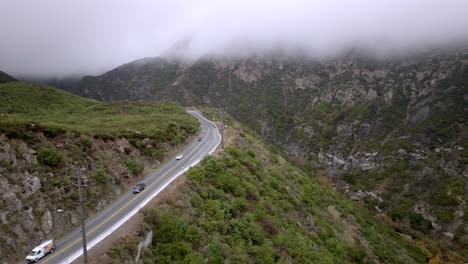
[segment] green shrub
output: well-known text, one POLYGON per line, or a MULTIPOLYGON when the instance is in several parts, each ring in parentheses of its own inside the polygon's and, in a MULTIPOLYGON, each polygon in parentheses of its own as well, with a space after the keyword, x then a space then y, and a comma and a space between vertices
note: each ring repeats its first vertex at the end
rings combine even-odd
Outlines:
POLYGON ((346 173, 343 177, 344 181, 345 181, 350 184, 352 185, 356 184, 356 175, 352 173, 346 173))
POLYGON ((367 255, 365 251, 360 249, 356 249, 358 250, 349 250, 348 255, 353 262, 356 263, 362 263, 366 257, 367 255))
POLYGON ((255 153, 251 150, 248 150, 247 153, 251 158, 255 158, 256 157, 255 153))
POLYGON ((162 161, 164 158, 165 153, 164 149, 160 148, 155 150, 151 153, 151 157, 157 159, 158 161, 162 161))
POLYGON ((131 144, 135 147, 140 150, 144 149, 145 147, 144 142, 143 144, 142 140, 138 139, 130 139, 129 142, 131 144))
POLYGON ((430 221, 426 219, 421 215, 417 213, 410 213, 410 224, 412 228, 425 232, 429 231, 431 229, 432 225, 431 221, 430 221))
POLYGON ((92 140, 90 138, 86 137, 82 137, 80 140, 80 145, 82 146, 83 150, 87 150, 91 149, 92 145, 92 140))
MULTIPOLYGON (((189 170, 187 184, 174 200, 183 202, 176 206, 164 205, 145 211, 145 226, 152 229, 155 239, 146 254, 148 263, 287 263, 308 263, 314 260, 318 263, 367 263, 367 253, 375 255, 379 261, 387 263, 401 263, 408 259, 409 254, 418 263, 423 263, 425 257, 417 248, 402 240, 391 230, 369 217, 366 211, 354 207, 353 203, 332 191, 321 186, 317 182, 290 165, 258 159, 260 152, 256 149, 227 147, 225 152, 216 157, 207 157, 198 165, 189 170), (341 216, 359 229, 359 236, 369 243, 369 247, 342 239, 343 225, 330 217, 327 209, 333 205, 341 216)), ((273 155, 268 151, 267 157, 273 155)))
POLYGON ((454 219, 454 215, 452 210, 443 209, 439 209, 439 208, 435 210, 435 213, 438 220, 444 223, 449 223, 454 219))
POLYGON ((163 130, 158 128, 152 128, 154 129, 150 129, 149 134, 151 137, 152 138, 158 142, 163 142, 165 139, 165 135, 163 130))
POLYGON ((104 185, 108 183, 110 179, 110 178, 106 172, 103 168, 98 168, 100 169, 97 169, 94 175, 97 183, 99 184, 103 184, 104 185))
POLYGON ((132 174, 137 175, 143 171, 144 169, 144 164, 141 163, 136 160, 137 159, 131 158, 133 159, 128 159, 124 161, 125 166, 127 167, 132 174))
POLYGON ((207 248, 208 254, 208 263, 211 264, 220 264, 224 263, 223 250, 223 249, 220 243, 216 242, 213 242, 208 245, 208 250, 207 248))
POLYGON ((53 167, 60 165, 63 161, 63 157, 61 153, 54 149, 46 148, 42 148, 38 151, 37 158, 38 162, 41 164, 53 167))
POLYGON ((390 211, 390 215, 393 221, 395 221, 403 219, 405 217, 406 213, 403 209, 399 208, 395 208, 390 211))
POLYGON ((258 263, 262 263, 266 264, 271 263, 275 263, 274 258, 274 251, 272 247, 266 244, 264 244, 260 246, 254 246, 252 249, 253 253, 255 257, 255 262, 258 263))
POLYGON ((1 162, 0 160, 0 167, 7 168, 5 169, 10 170, 14 167, 13 166, 11 162, 6 160, 2 160, 1 162))
POLYGON ((66 197, 70 200, 73 201, 77 201, 79 199, 79 195, 78 191, 76 191, 71 193, 66 197))
POLYGON ((57 137, 59 135, 66 133, 66 130, 62 128, 58 127, 47 127, 43 129, 43 131, 44 135, 49 138, 57 137))

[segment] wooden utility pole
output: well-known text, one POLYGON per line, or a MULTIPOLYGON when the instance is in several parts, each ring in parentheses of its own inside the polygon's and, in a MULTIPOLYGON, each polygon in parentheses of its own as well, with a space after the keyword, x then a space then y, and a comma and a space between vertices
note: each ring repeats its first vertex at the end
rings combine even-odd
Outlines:
POLYGON ((83 253, 83 263, 87 264, 87 246, 86 239, 85 220, 85 212, 83 204, 83 196, 81 188, 82 188, 82 180, 80 175, 80 171, 78 169, 77 175, 77 179, 79 194, 80 213, 81 217, 81 231, 82 235, 83 253))
POLYGON ((223 99, 221 106, 221 121, 222 125, 221 130, 221 139, 222 149, 224 149, 224 125, 225 127, 224 122, 224 101, 223 99))

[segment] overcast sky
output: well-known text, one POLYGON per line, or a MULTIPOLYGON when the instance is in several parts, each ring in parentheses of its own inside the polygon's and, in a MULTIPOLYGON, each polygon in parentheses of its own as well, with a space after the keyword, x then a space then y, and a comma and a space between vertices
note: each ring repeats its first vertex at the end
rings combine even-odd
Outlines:
POLYGON ((245 55, 251 52, 261 53, 280 49, 286 51, 302 51, 312 56, 330 55, 351 47, 363 47, 368 50, 387 52, 415 50, 433 45, 438 46, 468 40, 468 0, 287 0, 283 1, 265 0, 235 0, 231 1, 213 0, 186 1, 180 0, 32 0, 0 0, 0 69, 14 75, 32 74, 37 75, 97 74, 138 58, 156 56, 166 53, 176 47, 182 47, 185 55, 195 57, 207 54, 227 55, 245 55))

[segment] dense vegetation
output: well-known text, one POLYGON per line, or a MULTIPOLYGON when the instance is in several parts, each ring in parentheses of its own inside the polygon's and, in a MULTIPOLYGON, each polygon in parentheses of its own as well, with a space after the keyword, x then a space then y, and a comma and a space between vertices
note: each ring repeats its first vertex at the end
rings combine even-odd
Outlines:
MULTIPOLYGON (((150 208, 145 211, 145 219, 140 231, 141 235, 149 230, 153 230, 153 240, 149 248, 142 252, 143 263, 327 263, 424 263, 426 258, 420 249, 372 217, 367 212, 336 192, 317 183, 314 175, 308 175, 290 164, 278 154, 246 133, 240 132, 236 137, 236 145, 225 148, 225 152, 216 157, 208 157, 187 173, 188 179, 177 195, 155 208, 150 208)), ((111 249, 110 253, 115 263, 131 263, 136 255, 138 238, 129 236, 111 249)))

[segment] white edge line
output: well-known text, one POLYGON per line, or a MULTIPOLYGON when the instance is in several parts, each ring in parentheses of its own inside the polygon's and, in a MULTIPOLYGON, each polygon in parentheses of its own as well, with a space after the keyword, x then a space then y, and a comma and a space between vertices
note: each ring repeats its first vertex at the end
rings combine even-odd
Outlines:
MULTIPOLYGON (((100 235, 92 240, 88 243, 87 248, 89 250, 108 236, 127 221, 141 209, 145 206, 174 180, 193 166, 199 163, 202 159, 198 159, 178 172, 161 186, 157 189, 149 196, 139 204, 136 208, 131 211, 119 221, 109 228, 104 232, 100 235)), ((61 262, 61 264, 66 264, 70 263, 81 256, 83 253, 82 249, 79 249, 68 258, 64 261, 61 262)), ((211 155, 216 149, 219 145, 221 140, 221 136, 217 127, 215 123, 205 118, 208 122, 214 125, 216 129, 216 133, 218 134, 218 142, 212 150, 208 152, 208 155, 211 155)), ((194 112, 193 110, 189 112, 194 112)), ((204 118, 201 114, 200 116, 204 118)))

